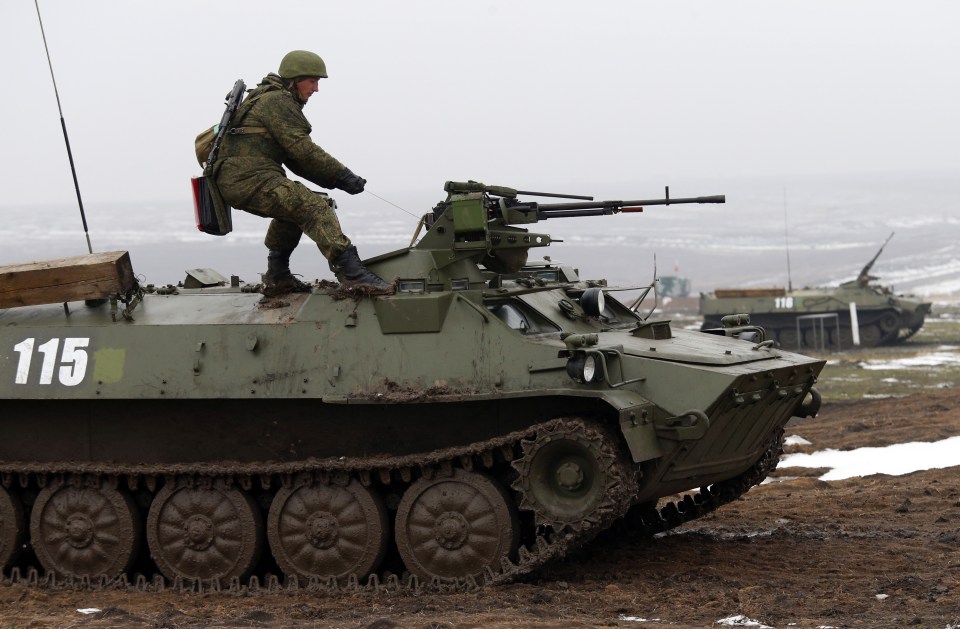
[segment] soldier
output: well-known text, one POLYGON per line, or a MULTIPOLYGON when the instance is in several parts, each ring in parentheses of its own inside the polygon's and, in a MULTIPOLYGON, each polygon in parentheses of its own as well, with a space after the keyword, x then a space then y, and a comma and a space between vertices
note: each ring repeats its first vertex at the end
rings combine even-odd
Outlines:
POLYGON ((311 126, 301 111, 312 94, 318 91, 319 79, 328 77, 323 60, 315 53, 297 50, 284 55, 277 74, 270 73, 248 95, 234 117, 233 128, 223 141, 214 171, 217 183, 225 201, 233 207, 272 219, 264 241, 268 249, 268 268, 264 276, 263 295, 270 296, 291 292, 310 292, 310 286, 296 279, 289 270, 289 258, 304 233, 315 242, 340 282, 346 284, 364 284, 386 290, 393 286, 365 268, 350 240, 342 232, 335 210, 337 204, 324 193, 312 191, 302 184, 288 179, 282 166, 320 186, 339 189, 353 195, 363 192, 366 181, 310 140, 311 126))

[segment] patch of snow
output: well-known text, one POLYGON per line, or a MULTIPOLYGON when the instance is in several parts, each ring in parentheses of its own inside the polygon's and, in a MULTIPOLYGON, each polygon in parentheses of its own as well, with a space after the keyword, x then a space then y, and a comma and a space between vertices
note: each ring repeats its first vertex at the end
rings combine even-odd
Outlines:
POLYGON ((618 619, 621 621, 630 622, 658 622, 661 620, 658 618, 648 619, 640 617, 620 615, 618 619))
POLYGON ((878 594, 874 597, 878 600, 883 600, 889 597, 889 595, 881 593, 882 594, 878 594))
POLYGON ((783 456, 778 465, 779 469, 794 467, 817 468, 832 468, 829 472, 821 476, 820 480, 829 481, 880 473, 897 476, 921 470, 937 469, 960 466, 960 435, 935 442, 915 442, 896 444, 885 447, 867 447, 846 451, 829 449, 808 454, 796 453, 783 456))
POLYGON ((87 614, 92 614, 101 612, 102 610, 98 608, 80 608, 76 610, 76 611, 82 614, 89 615, 87 614))
POLYGON ((798 435, 791 435, 784 440, 784 445, 812 445, 811 442, 798 435))
POLYGON ((937 351, 925 355, 886 361, 860 361, 859 366, 864 369, 871 370, 890 370, 933 367, 941 366, 960 365, 960 353, 956 352, 956 346, 940 346, 937 351))
POLYGON ((774 629, 771 627, 742 615, 736 615, 730 617, 718 620, 715 624, 726 626, 745 627, 759 627, 763 629, 774 629))

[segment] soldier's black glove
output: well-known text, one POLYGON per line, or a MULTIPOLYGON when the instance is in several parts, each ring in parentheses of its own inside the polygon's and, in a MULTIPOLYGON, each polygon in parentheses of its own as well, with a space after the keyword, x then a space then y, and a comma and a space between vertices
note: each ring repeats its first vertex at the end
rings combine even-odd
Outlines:
POLYGON ((364 191, 366 180, 353 173, 349 168, 345 168, 343 172, 339 176, 335 182, 334 187, 342 190, 352 195, 358 194, 364 191))

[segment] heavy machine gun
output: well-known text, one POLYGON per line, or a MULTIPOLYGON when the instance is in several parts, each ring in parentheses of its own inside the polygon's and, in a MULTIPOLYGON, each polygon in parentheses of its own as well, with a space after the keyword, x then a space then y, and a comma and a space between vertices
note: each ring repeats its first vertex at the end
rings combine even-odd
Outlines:
POLYGON ((670 198, 669 187, 665 188, 665 198, 656 199, 595 201, 591 196, 525 191, 502 186, 492 186, 473 181, 463 182, 447 181, 443 189, 448 193, 447 201, 438 204, 434 211, 436 216, 438 208, 441 213, 455 201, 474 200, 481 194, 490 220, 501 219, 507 224, 530 223, 553 218, 606 215, 624 212, 643 212, 643 206, 712 203, 725 203, 725 195, 684 198, 670 198), (573 203, 543 203, 517 200, 518 195, 576 199, 582 201, 573 203))
POLYGON ((564 218, 642 212, 644 206, 710 203, 725 203, 725 195, 684 198, 670 198, 668 187, 664 198, 632 200, 610 200, 596 201, 590 196, 524 191, 502 186, 492 186, 473 181, 461 182, 447 181, 444 187, 448 197, 433 208, 433 212, 424 218, 429 233, 424 239, 429 248, 451 248, 455 251, 484 253, 481 263, 490 270, 500 273, 512 273, 518 271, 526 262, 529 247, 549 246, 553 241, 548 234, 535 234, 514 226, 534 223, 552 218, 564 218), (519 195, 575 199, 577 202, 545 203, 518 200, 519 195))

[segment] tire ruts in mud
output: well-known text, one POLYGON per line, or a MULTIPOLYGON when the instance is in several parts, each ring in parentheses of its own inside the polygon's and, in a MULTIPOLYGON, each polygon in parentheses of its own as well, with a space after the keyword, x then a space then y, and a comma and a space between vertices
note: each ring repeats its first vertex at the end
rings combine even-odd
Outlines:
MULTIPOLYGON (((470 592, 485 586, 511 582, 531 573, 553 559, 565 556, 615 524, 628 527, 631 536, 650 537, 703 515, 735 499, 760 482, 775 468, 782 450, 782 431, 755 465, 736 478, 718 483, 657 509, 647 505, 631 505, 631 491, 608 491, 595 510, 590 526, 552 526, 540 524, 524 531, 525 541, 521 543, 514 558, 503 558, 499 566, 485 568, 479 577, 421 580, 414 574, 372 573, 363 580, 355 573, 339 579, 334 577, 301 579, 295 575, 255 574, 248 578, 210 579, 166 578, 159 572, 149 575, 123 573, 116 577, 63 575, 34 566, 16 566, 4 571, 0 582, 25 584, 42 588, 195 592, 268 593, 297 592, 393 592, 397 591, 470 592)), ((523 456, 522 441, 535 441, 538 431, 559 431, 583 424, 580 418, 553 420, 481 443, 433 452, 423 456, 386 457, 367 460, 306 461, 259 466, 254 464, 138 467, 101 465, 69 465, 25 465, 16 470, 0 464, 0 478, 7 494, 10 488, 42 487, 66 483, 136 488, 142 485, 155 495, 166 484, 206 486, 212 483, 249 490, 256 483, 266 489, 294 486, 297 476, 312 475, 318 483, 331 485, 355 479, 364 485, 399 483, 409 485, 419 479, 454 475, 454 470, 479 470, 506 469, 523 456)))

